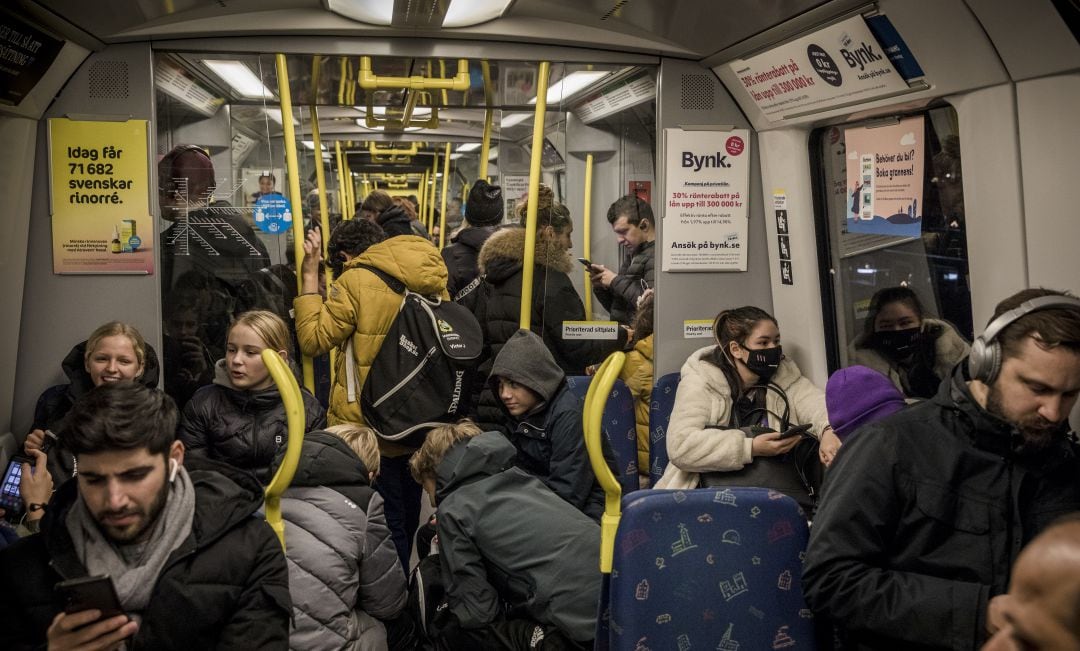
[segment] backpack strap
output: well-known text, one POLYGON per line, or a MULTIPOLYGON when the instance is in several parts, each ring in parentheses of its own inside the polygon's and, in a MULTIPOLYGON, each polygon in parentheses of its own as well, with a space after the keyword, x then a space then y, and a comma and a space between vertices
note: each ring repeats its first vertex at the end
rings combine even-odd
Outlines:
POLYGON ((356 263, 353 266, 365 269, 377 276, 394 292, 400 294, 405 294, 407 290, 405 283, 388 273, 373 266, 361 263, 356 263))

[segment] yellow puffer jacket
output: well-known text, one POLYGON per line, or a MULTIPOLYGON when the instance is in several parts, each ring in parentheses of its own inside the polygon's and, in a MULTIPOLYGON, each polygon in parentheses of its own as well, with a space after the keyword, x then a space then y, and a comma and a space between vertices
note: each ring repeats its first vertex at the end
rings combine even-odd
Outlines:
MULTIPOLYGON (((346 263, 342 275, 329 287, 327 300, 316 294, 300 295, 294 301, 296 329, 300 347, 305 355, 317 356, 337 347, 334 384, 331 391, 327 420, 329 425, 345 423, 366 424, 360 410, 359 402, 348 402, 345 349, 350 339, 356 367, 357 387, 362 387, 375 357, 401 306, 402 296, 395 293, 375 274, 356 265, 363 264, 380 269, 404 282, 410 290, 427 296, 438 295, 446 299, 447 270, 437 248, 424 238, 410 235, 394 237, 372 246, 367 251, 346 263)), ((386 457, 402 456, 412 451, 405 447, 380 441, 380 451, 386 457)))
POLYGON ((648 476, 650 467, 649 454, 649 418, 651 395, 653 384, 653 335, 649 335, 635 344, 633 349, 627 353, 620 377, 627 385, 635 400, 635 420, 637 437, 638 469, 640 475, 648 476))

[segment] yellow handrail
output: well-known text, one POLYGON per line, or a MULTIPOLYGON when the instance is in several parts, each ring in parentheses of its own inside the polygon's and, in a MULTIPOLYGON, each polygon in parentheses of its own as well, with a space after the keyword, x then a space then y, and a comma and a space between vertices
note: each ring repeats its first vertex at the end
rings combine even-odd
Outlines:
POLYGON ((625 353, 617 351, 606 358, 593 378, 587 391, 583 411, 583 426, 586 446, 591 466, 596 477, 605 494, 605 510, 601 519, 601 536, 600 569, 601 573, 611 573, 615 535, 621 515, 621 488, 616 478, 604 459, 602 448, 602 416, 607 400, 625 362, 625 353))
POLYGON ((490 140, 494 113, 492 97, 490 74, 490 67, 487 60, 481 60, 481 66, 485 96, 485 107, 486 105, 484 128, 478 175, 479 179, 489 180, 487 176, 490 151, 490 140))
POLYGON ((438 246, 440 250, 444 247, 445 239, 447 196, 450 178, 449 176, 450 168, 451 145, 448 141, 445 146, 444 161, 444 168, 441 199, 441 208, 439 222, 440 229, 438 246))
POLYGON ((419 153, 420 142, 412 142, 408 148, 402 149, 395 148, 392 144, 389 148, 382 148, 378 147, 376 142, 369 140, 369 153, 373 155, 408 156, 413 156, 419 153))
MULTIPOLYGON (((319 222, 322 233, 322 254, 323 260, 328 260, 328 243, 330 236, 328 201, 324 168, 322 157, 322 147, 317 105, 316 101, 321 69, 321 57, 315 56, 312 63, 312 88, 316 90, 312 91, 312 103, 310 107, 312 123, 312 134, 315 150, 315 162, 320 216, 319 222)), ((336 349, 331 349, 329 357, 330 365, 330 386, 334 385, 335 371, 336 349)), ((329 288, 333 280, 331 271, 327 266, 324 270, 325 285, 329 288)))
MULTIPOLYGON (((342 219, 349 219, 350 216, 347 209, 347 192, 345 186, 345 181, 343 165, 343 161, 340 141, 335 141, 335 157, 336 169, 338 180, 338 192, 340 211, 342 219)), ((328 234, 323 232, 323 237, 328 238, 328 234)))
POLYGON ((453 77, 448 79, 430 78, 419 76, 404 77, 378 76, 373 73, 371 67, 371 58, 367 56, 361 56, 358 77, 360 88, 366 90, 391 89, 437 90, 444 89, 448 90, 463 91, 469 88, 470 82, 467 59, 458 59, 458 73, 453 77))
POLYGON ((525 230, 525 244, 521 294, 520 317, 520 328, 527 330, 531 328, 532 287, 533 283, 538 201, 544 133, 546 105, 546 98, 550 65, 549 61, 541 61, 538 68, 537 83, 537 95, 532 142, 527 211, 525 230))
MULTIPOLYGON (((593 153, 589 153, 586 157, 583 218, 583 257, 587 260, 591 260, 591 202, 593 167, 593 153)), ((592 302, 593 298, 591 276, 587 268, 584 272, 584 303, 586 320, 592 320, 592 302)))
POLYGON ((305 417, 302 396, 295 377, 287 364, 276 351, 266 347, 261 353, 262 360, 278 388, 285 410, 288 432, 287 448, 283 460, 265 491, 264 499, 266 520, 278 537, 284 552, 285 546, 284 524, 281 509, 281 497, 292 481, 301 456, 304 433, 305 417))
MULTIPOLYGON (((285 54, 279 53, 276 57, 276 64, 286 157, 286 166, 293 220, 294 251, 296 263, 299 267, 303 259, 303 246, 306 235, 303 222, 302 199, 300 195, 299 170, 293 121, 291 95, 285 54)), ((314 373, 311 357, 304 355, 302 359, 304 386, 314 393, 314 373)), ((297 273, 297 288, 298 294, 303 292, 301 275, 297 273)), ((321 150, 316 150, 316 156, 321 166, 321 150)))
POLYGON ((430 181, 431 185, 427 210, 427 217, 423 220, 427 231, 430 235, 434 222, 435 208, 436 204, 438 160, 438 151, 434 149, 433 154, 432 166, 430 174, 430 181))

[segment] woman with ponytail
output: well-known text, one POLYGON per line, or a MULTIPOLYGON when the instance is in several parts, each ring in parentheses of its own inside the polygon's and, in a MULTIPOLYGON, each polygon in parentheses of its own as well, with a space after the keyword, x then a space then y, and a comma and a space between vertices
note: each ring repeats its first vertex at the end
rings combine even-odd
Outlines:
POLYGON ((759 307, 747 306, 721 312, 714 321, 715 345, 696 350, 684 364, 667 435, 670 463, 656 487, 679 489, 721 485, 770 487, 793 496, 809 513, 813 506, 814 477, 817 461, 829 465, 841 444, 829 425, 824 393, 802 374, 792 360, 783 357, 777 320, 759 307), (820 440, 816 458, 811 457, 814 439, 820 440))

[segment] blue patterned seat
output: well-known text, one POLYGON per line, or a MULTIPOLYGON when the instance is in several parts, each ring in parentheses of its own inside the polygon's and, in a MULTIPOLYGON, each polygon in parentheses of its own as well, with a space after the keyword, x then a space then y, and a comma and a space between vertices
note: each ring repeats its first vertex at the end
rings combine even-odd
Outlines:
POLYGON ((649 444, 650 462, 650 485, 655 486, 664 472, 669 460, 666 444, 666 432, 674 405, 676 393, 680 378, 680 373, 670 373, 659 378, 654 387, 651 396, 649 424, 650 440, 649 444))
MULTIPOLYGON (((639 489, 635 423, 633 398, 626 384, 621 380, 616 380, 611 392, 606 402, 602 418, 602 431, 615 459, 615 474, 624 495, 639 489)), ((568 387, 578 398, 583 403, 591 380, 591 376, 567 376, 568 387)))
POLYGON ((804 602, 801 589, 802 560, 809 536, 805 518, 794 500, 777 492, 758 488, 723 488, 680 491, 664 490, 642 491, 623 499, 623 512, 616 537, 613 569, 610 581, 610 649, 641 651, 704 649, 725 651, 796 650, 815 649, 814 621, 804 602))

